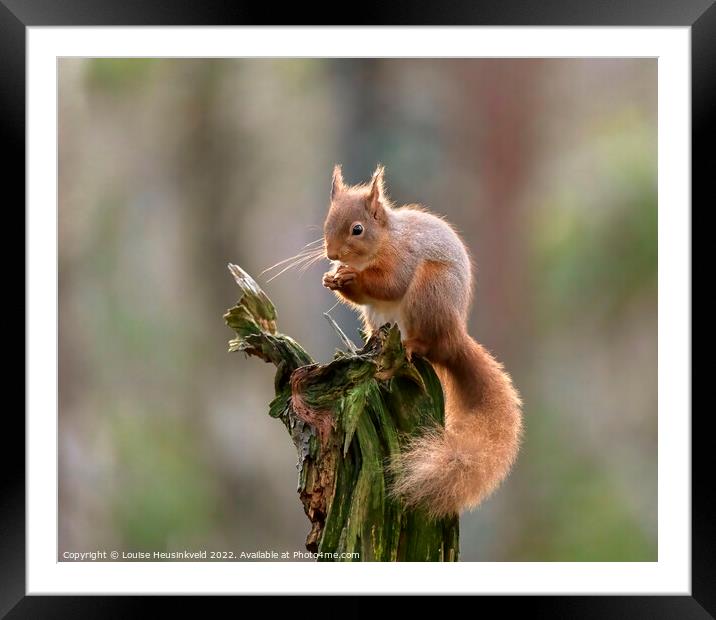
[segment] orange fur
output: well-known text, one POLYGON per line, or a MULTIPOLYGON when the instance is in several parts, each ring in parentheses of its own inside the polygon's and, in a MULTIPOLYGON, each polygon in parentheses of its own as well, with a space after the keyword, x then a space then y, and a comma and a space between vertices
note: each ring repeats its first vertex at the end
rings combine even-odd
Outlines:
POLYGON ((472 266, 465 246, 450 225, 416 204, 396 209, 385 196, 382 167, 377 169, 368 185, 345 186, 339 167, 334 174, 330 210, 323 229, 328 257, 339 262, 337 269, 324 275, 324 285, 338 293, 340 299, 360 308, 367 330, 374 330, 385 322, 398 322, 409 354, 423 355, 435 366, 446 396, 446 428, 432 429, 411 441, 390 467, 393 473, 392 491, 408 505, 420 507, 436 518, 474 507, 492 493, 506 477, 518 453, 522 431, 521 401, 508 374, 490 353, 468 335, 466 326, 472 288, 472 266), (352 233, 357 222, 362 227, 359 236, 352 233))
POLYGON ((395 476, 393 491, 409 505, 422 506, 431 516, 440 517, 477 506, 497 488, 510 471, 519 449, 522 426, 520 409, 521 401, 509 377, 489 353, 465 333, 464 346, 455 352, 450 360, 432 361, 444 388, 446 400, 446 428, 432 430, 413 440, 391 466, 395 476))

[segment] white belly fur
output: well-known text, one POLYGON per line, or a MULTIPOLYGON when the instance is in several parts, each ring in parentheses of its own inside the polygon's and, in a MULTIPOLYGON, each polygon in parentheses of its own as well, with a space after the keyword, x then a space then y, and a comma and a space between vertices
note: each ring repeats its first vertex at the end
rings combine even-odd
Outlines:
POLYGON ((363 310, 371 325, 376 328, 387 323, 400 323, 400 302, 396 301, 377 301, 363 307, 363 310))
POLYGON ((369 322, 373 327, 377 328, 389 322, 400 324, 401 307, 400 302, 374 302, 369 305, 363 306, 365 314, 369 322))

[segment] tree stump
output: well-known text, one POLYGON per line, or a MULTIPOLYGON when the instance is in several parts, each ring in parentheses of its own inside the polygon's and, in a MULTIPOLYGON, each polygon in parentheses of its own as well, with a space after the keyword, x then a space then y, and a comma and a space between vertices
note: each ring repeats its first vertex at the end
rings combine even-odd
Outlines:
POLYGON ((226 323, 237 335, 229 343, 229 352, 240 351, 276 365, 275 397, 268 407, 270 416, 283 422, 298 452, 298 492, 311 525, 305 548, 317 554, 318 560, 403 561, 457 561, 459 552, 459 517, 432 519, 422 511, 407 508, 389 493, 391 459, 409 439, 427 429, 444 423, 444 401, 441 385, 431 365, 422 358, 407 359, 397 325, 386 324, 370 337, 361 349, 338 350, 329 364, 317 364, 295 340, 277 331, 275 307, 253 279, 240 266, 228 265, 240 289, 239 301, 224 316, 226 323))

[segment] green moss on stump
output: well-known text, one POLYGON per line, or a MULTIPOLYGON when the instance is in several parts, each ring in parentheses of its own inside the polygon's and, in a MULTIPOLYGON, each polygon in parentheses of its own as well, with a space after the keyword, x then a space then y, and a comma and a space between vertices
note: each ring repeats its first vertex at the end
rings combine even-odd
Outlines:
POLYGON ((228 265, 240 289, 239 302, 223 316, 237 336, 229 342, 229 351, 240 351, 276 365, 275 390, 276 396, 269 406, 269 416, 282 420, 298 451, 298 492, 312 527, 306 541, 306 549, 324 554, 323 559, 333 559, 335 554, 358 552, 360 561, 457 561, 459 552, 459 521, 457 517, 433 520, 420 511, 408 509, 388 494, 388 476, 385 466, 407 440, 425 428, 444 423, 444 401, 440 383, 430 364, 421 359, 407 360, 397 326, 385 325, 370 338, 363 348, 353 352, 338 351, 332 362, 318 365, 295 340, 277 331, 275 309, 271 301, 248 274, 236 265, 228 265))

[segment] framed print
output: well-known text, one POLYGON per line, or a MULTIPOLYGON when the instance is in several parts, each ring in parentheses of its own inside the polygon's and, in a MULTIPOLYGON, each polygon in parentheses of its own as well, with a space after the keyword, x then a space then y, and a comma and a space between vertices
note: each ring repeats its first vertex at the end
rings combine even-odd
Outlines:
POLYGON ((716 10, 712 3, 510 3, 366 7, 356 24, 336 25, 322 11, 287 9, 290 26, 261 7, 212 3, 179 8, 160 1, 136 8, 109 2, 55 4, 0 0, 6 177, 26 209, 26 417, 8 416, 8 437, 25 437, 25 456, 9 459, 3 516, 4 572, 0 611, 14 617, 143 610, 167 601, 126 595, 373 594, 492 595, 491 603, 572 616, 713 617, 713 509, 703 412, 691 413, 691 204, 707 200, 714 160, 708 143, 714 108, 716 10))

